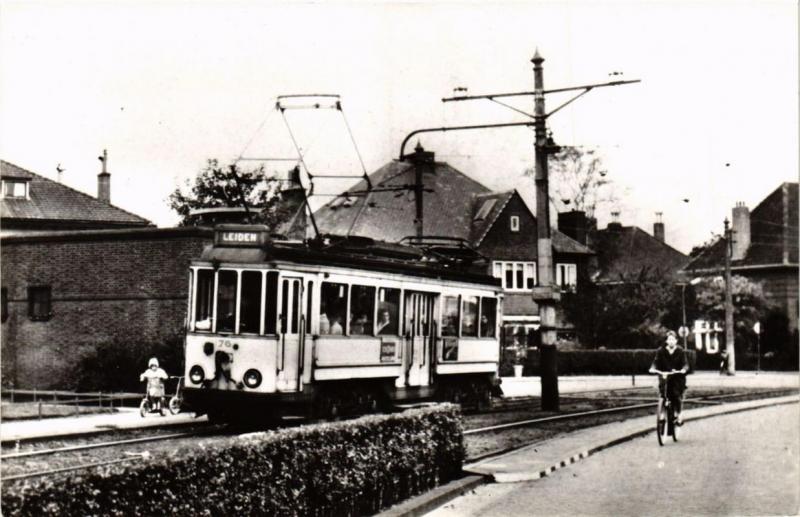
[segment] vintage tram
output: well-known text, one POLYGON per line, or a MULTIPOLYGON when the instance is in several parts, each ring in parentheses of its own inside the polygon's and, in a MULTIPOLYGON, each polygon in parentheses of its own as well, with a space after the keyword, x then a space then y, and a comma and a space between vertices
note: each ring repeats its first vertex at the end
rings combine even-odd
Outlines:
POLYGON ((226 225, 215 228, 214 242, 190 266, 190 290, 185 347, 185 399, 190 408, 213 419, 266 418, 290 414, 315 415, 322 418, 369 411, 411 400, 448 400, 474 405, 484 405, 498 389, 499 329, 502 290, 496 280, 443 253, 360 238, 328 238, 302 242, 271 239, 265 226, 226 225))

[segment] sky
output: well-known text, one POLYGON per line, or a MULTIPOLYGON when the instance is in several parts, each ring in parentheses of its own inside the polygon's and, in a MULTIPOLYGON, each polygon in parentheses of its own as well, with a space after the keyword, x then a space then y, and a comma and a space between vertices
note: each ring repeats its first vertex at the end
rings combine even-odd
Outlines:
MULTIPOLYGON (((523 121, 525 116, 488 101, 441 103, 457 87, 467 87, 469 95, 533 90, 532 57, 537 48, 544 59, 545 89, 640 78, 642 83, 594 90, 549 118, 555 142, 597 150, 618 201, 597 211, 599 227, 609 223, 611 210, 620 212, 619 221, 651 232, 656 212, 663 212, 667 243, 685 252, 719 234, 736 201, 753 208, 784 181, 798 181, 798 13, 795 1, 397 2, 234 2, 4 1, 0 5, 0 158, 53 179, 60 163, 65 184, 95 196, 102 149, 108 149, 112 203, 166 227, 178 221, 165 202, 170 192, 195 176, 211 157, 228 164, 239 158, 297 157, 287 126, 275 105, 277 96, 304 93, 340 94, 343 111, 287 109, 284 113, 309 170, 318 175, 371 172, 398 156, 404 135, 418 128, 523 121)), ((526 128, 424 134, 418 138, 425 148, 471 177, 496 190, 519 188, 534 210, 533 180, 524 173, 533 166, 533 132, 526 128)), ((318 179, 314 192, 334 194, 347 187, 347 181, 318 179)), ((292 163, 250 161, 242 165, 264 165, 269 173, 283 174, 292 163)), ((507 101, 523 111, 532 112, 532 98, 522 97, 507 101)), ((549 110, 569 99, 571 94, 552 94, 546 100, 549 110)), ((304 100, 289 100, 284 105, 299 108, 304 100)))

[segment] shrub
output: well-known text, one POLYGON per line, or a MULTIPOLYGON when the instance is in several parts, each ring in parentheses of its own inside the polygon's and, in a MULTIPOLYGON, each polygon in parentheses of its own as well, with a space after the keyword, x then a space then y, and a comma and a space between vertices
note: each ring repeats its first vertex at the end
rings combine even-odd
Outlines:
MULTIPOLYGON (((559 375, 630 375, 647 373, 655 355, 655 349, 637 349, 633 350, 579 350, 561 351, 557 352, 558 370, 559 375)), ((525 375, 540 375, 540 354, 534 353, 529 355, 525 370, 525 375)), ((695 359, 695 351, 687 351, 690 368, 694 369, 695 359)))
POLYGON ((90 352, 82 357, 74 373, 73 388, 79 391, 122 391, 133 392, 142 391, 142 385, 139 381, 139 375, 146 369, 149 357, 157 357, 162 368, 172 375, 182 375, 183 336, 178 335, 157 343, 145 343, 123 340, 103 343, 90 347, 90 352))
POLYGON ((454 478, 460 471, 465 454, 461 416, 458 406, 445 404, 395 415, 368 416, 355 420, 260 433, 199 447, 185 448, 163 458, 155 458, 124 466, 112 466, 68 479, 50 479, 33 482, 4 483, 2 498, 2 515, 169 515, 355 515, 372 514, 389 505, 454 478))

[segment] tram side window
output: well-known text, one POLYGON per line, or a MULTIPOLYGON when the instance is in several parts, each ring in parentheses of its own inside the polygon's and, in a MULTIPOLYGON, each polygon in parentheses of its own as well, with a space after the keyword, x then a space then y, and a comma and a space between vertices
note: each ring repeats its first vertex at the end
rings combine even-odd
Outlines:
POLYGON ((398 331, 400 296, 400 289, 383 288, 379 288, 379 298, 377 324, 376 328, 378 335, 397 335, 398 331))
POLYGON ((277 330, 277 304, 278 282, 278 277, 279 275, 277 271, 271 271, 267 273, 265 300, 265 313, 264 330, 265 334, 272 335, 276 334, 277 330))
POLYGON ((496 312, 497 302, 496 298, 492 298, 482 297, 480 311, 481 315, 480 326, 480 337, 495 337, 496 325, 496 312))
POLYGON ((373 325, 375 310, 375 287, 367 286, 353 285, 352 289, 350 323, 350 335, 373 335, 373 325))
POLYGON ((235 325, 237 289, 237 272, 233 271, 224 270, 218 272, 217 304, 217 323, 216 332, 229 333, 234 332, 235 325))
POLYGON ((344 333, 345 318, 347 309, 348 286, 346 284, 323 282, 321 286, 320 311, 320 318, 319 322, 320 334, 331 335, 340 335, 344 333))
POLYGON ((262 274, 258 271, 246 271, 242 273, 241 292, 240 320, 239 329, 239 333, 259 333, 260 329, 260 312, 262 285, 262 274))
POLYGON ((473 337, 477 337, 478 333, 478 297, 474 296, 464 296, 463 301, 462 324, 461 328, 462 336, 473 337))
POLYGON ((200 269, 197 273, 197 280, 195 298, 195 331, 210 331, 212 327, 213 295, 214 279, 214 272, 209 269, 200 269))
POLYGON ((442 336, 458 336, 459 320, 459 297, 455 296, 445 296, 444 298, 442 320, 442 336))

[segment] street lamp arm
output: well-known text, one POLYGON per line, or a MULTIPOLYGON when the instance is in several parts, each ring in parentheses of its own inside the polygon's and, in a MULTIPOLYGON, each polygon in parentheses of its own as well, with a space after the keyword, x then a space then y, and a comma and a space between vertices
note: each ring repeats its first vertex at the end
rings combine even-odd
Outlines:
POLYGON ((401 146, 399 159, 402 160, 405 158, 405 147, 408 141, 414 136, 422 133, 435 132, 442 132, 464 130, 510 127, 535 126, 535 120, 533 121, 519 122, 475 125, 463 126, 451 126, 435 128, 426 128, 414 130, 407 135, 402 142, 401 146))

